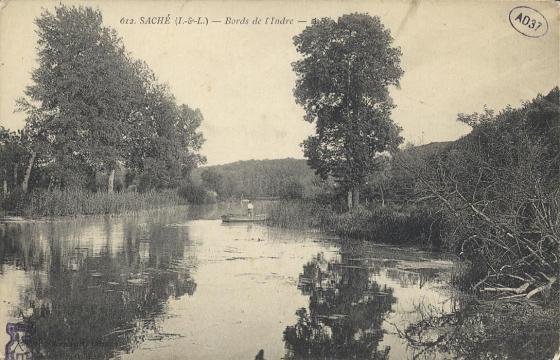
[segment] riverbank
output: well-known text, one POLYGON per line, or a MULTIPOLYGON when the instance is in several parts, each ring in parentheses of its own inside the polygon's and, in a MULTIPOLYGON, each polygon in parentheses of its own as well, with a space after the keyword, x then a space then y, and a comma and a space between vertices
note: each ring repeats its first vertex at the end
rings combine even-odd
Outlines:
MULTIPOLYGON (((461 226, 453 216, 446 216, 436 209, 412 204, 402 205, 391 204, 384 207, 379 205, 361 206, 346 212, 333 211, 332 204, 310 199, 273 202, 267 207, 268 225, 289 228, 315 228, 333 233, 344 239, 355 239, 378 243, 407 246, 433 251, 442 251, 454 254, 464 260, 464 265, 456 274, 453 285, 464 291, 477 293, 485 298, 507 298, 511 296, 547 302, 550 297, 557 297, 559 292, 558 279, 554 272, 550 275, 538 271, 534 261, 522 264, 526 272, 522 277, 515 274, 513 270, 500 275, 495 275, 488 270, 488 261, 493 260, 479 254, 487 248, 483 245, 472 244, 473 240, 486 235, 483 233, 462 239, 457 233, 461 231, 461 226)), ((524 259, 515 260, 514 253, 510 262, 517 265, 524 259)), ((557 263, 546 264, 551 269, 557 269, 557 263)))
POLYGON ((141 210, 188 204, 187 200, 179 195, 178 191, 173 190, 140 192, 116 192, 112 193, 102 192, 92 192, 85 190, 52 190, 48 191, 36 191, 29 194, 20 193, 13 193, 6 196, 0 197, 0 207, 5 215, 12 215, 32 217, 57 216, 94 215, 119 214, 141 210))
POLYGON ((355 239, 398 245, 411 245, 430 250, 440 250, 442 245, 440 228, 442 219, 432 212, 429 208, 411 205, 389 205, 384 207, 376 205, 366 207, 362 206, 343 213, 338 213, 332 210, 328 204, 313 200, 301 199, 303 200, 285 200, 272 203, 267 207, 267 211, 270 225, 288 228, 316 228, 334 233, 342 238, 355 239))
POLYGON ((399 334, 408 341, 410 345, 420 351, 428 353, 454 347, 453 351, 467 355, 477 349, 477 354, 483 354, 502 344, 503 356, 508 357, 516 354, 541 354, 543 359, 552 357, 559 344, 558 337, 554 337, 560 329, 556 319, 560 318, 560 308, 557 283, 552 278, 547 286, 537 281, 517 288, 481 288, 480 262, 484 259, 464 258, 451 239, 446 237, 446 219, 428 208, 414 205, 399 205, 360 207, 344 213, 337 213, 327 204, 310 200, 277 201, 268 207, 269 225, 288 228, 316 228, 331 232, 350 242, 355 239, 370 242, 414 247, 434 251, 443 251, 455 254, 463 260, 455 265, 450 277, 446 280, 451 289, 457 292, 462 309, 458 313, 435 314, 432 309, 426 309, 425 321, 410 325, 399 334), (440 337, 431 335, 441 334, 442 328, 454 323, 453 330, 440 337), (535 331, 548 339, 542 341, 528 340, 535 331), (460 338, 467 347, 461 348, 460 338), (541 291, 542 286, 548 287, 541 291))

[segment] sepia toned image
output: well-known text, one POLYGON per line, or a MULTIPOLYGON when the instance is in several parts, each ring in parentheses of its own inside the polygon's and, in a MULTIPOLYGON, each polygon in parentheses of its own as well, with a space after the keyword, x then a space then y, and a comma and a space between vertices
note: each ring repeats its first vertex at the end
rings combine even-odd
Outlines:
POLYGON ((317 359, 560 359, 560 6, 554 1, 438 1, 432 0, 308 1, 0 0, 0 327, 1 359, 143 359, 317 359))

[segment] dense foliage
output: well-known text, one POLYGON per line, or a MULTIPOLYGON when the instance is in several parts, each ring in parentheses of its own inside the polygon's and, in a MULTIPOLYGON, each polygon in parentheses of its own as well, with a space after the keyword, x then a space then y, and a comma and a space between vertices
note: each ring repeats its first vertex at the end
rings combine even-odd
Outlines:
POLYGON ((199 168, 193 171, 193 178, 195 182, 199 183, 205 188, 216 192, 221 199, 247 197, 251 198, 266 197, 294 198, 313 197, 327 189, 330 185, 321 181, 306 164, 305 160, 289 159, 276 159, 274 160, 259 160, 239 161, 233 163, 199 168))
POLYGON ((85 7, 58 5, 52 13, 46 9, 36 21, 38 38, 38 66, 32 73, 33 82, 18 101, 18 109, 25 112, 27 116, 25 128, 17 134, 6 134, 2 131, 0 143, 3 168, 0 174, 5 182, 4 192, 27 191, 28 187, 69 189, 74 188, 112 192, 116 181, 124 188, 130 187, 144 191, 152 189, 177 188, 190 171, 205 160, 197 153, 204 139, 197 130, 203 118, 199 110, 194 110, 186 105, 178 105, 166 86, 158 83, 155 75, 144 62, 133 59, 126 51, 115 31, 103 25, 100 11, 85 7))
POLYGON ((19 133, 11 132, 0 125, 0 178, 2 182, 1 194, 6 194, 9 189, 17 187, 20 183, 20 180, 25 170, 24 165, 28 158, 27 152, 20 140, 21 138, 21 132, 19 133))
POLYGON ((394 151, 403 139, 399 135, 400 129, 390 118, 393 105, 388 89, 389 85, 398 85, 403 72, 400 66, 400 50, 391 46, 393 39, 378 17, 372 17, 366 14, 352 14, 342 16, 336 21, 329 18, 324 18, 316 22, 293 39, 296 49, 304 57, 292 65, 298 78, 294 92, 297 101, 306 111, 305 120, 316 124, 316 133, 303 142, 304 152, 310 165, 322 178, 333 177, 346 188, 354 191, 354 203, 359 203, 359 187, 364 183, 366 176, 376 171, 376 155, 386 151, 394 151))
POLYGON ((488 293, 503 293, 518 297, 532 297, 558 290, 560 227, 560 120, 560 92, 556 87, 546 95, 541 95, 517 108, 508 107, 498 113, 487 109, 481 114, 459 114, 458 120, 473 127, 473 132, 454 142, 437 143, 415 147, 408 147, 383 160, 382 170, 367 177, 362 189, 366 200, 363 205, 347 213, 342 213, 336 191, 324 201, 280 203, 270 209, 271 223, 283 226, 319 226, 343 236, 400 244, 410 243, 425 247, 437 248, 442 247, 459 255, 471 265, 462 285, 488 293))
POLYGON ((556 285, 559 268, 560 220, 559 215, 560 179, 559 175, 560 163, 560 97, 559 91, 557 87, 545 96, 539 95, 519 108, 508 107, 497 114, 486 108, 483 114, 459 115, 458 120, 473 126, 473 132, 448 146, 445 151, 425 159, 402 163, 416 178, 416 198, 438 208, 446 220, 445 242, 450 249, 455 251, 474 264, 473 271, 479 282, 474 286, 485 291, 509 291, 520 294, 529 291, 529 298, 556 285))

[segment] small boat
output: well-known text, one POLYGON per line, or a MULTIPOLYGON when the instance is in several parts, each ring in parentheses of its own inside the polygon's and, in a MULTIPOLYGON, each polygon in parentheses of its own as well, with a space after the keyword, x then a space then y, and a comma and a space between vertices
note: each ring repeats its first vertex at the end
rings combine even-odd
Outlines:
POLYGON ((222 215, 222 222, 226 223, 241 222, 263 222, 267 220, 266 215, 262 214, 256 215, 251 217, 249 216, 238 215, 230 214, 225 214, 227 215, 222 215))

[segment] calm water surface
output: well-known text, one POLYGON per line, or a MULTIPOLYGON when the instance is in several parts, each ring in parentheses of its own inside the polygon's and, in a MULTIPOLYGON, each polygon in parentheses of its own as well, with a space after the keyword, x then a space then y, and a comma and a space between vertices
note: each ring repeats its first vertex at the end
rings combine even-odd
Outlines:
POLYGON ((450 312, 458 305, 444 285, 454 263, 429 253, 365 243, 341 243, 325 233, 287 230, 248 224, 222 224, 216 217, 216 209, 203 212, 178 208, 117 217, 86 217, 38 221, 0 221, 0 323, 13 326, 2 336, 7 352, 32 353, 34 358, 69 359, 253 359, 262 348, 266 359, 323 357, 328 354, 338 358, 400 359, 413 357, 415 353, 398 330, 421 318, 419 308, 450 312))

